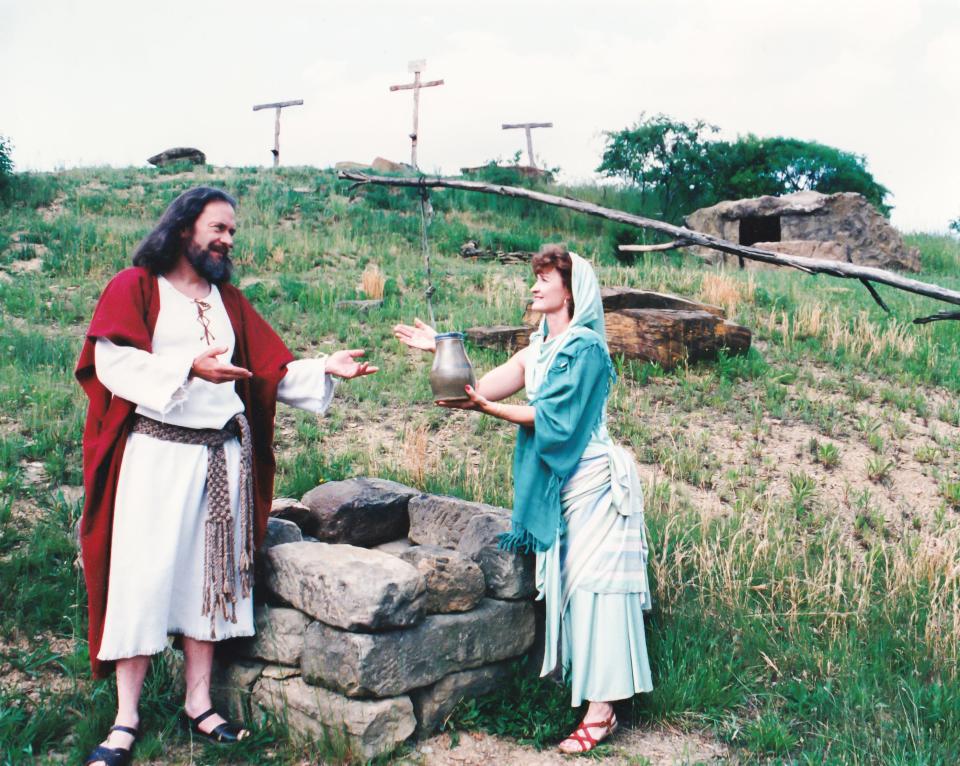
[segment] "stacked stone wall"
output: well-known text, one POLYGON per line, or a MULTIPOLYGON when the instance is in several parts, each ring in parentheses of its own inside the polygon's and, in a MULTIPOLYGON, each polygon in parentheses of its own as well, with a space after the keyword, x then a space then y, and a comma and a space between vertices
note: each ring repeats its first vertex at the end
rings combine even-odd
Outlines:
POLYGON ((309 737, 346 736, 352 749, 367 759, 392 749, 406 738, 435 730, 462 699, 490 692, 509 672, 510 661, 530 649, 535 637, 533 558, 499 550, 496 538, 510 527, 507 509, 419 492, 397 483, 378 479, 353 479, 321 485, 298 500, 278 499, 257 562, 256 637, 230 643, 218 659, 214 686, 216 701, 238 718, 268 712, 285 721, 294 733, 309 737))

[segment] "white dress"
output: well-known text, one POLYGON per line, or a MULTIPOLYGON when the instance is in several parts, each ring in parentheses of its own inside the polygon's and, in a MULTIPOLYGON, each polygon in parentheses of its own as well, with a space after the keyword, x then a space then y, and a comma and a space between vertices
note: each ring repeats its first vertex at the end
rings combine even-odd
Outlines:
MULTIPOLYGON (((207 446, 173 443, 135 432, 128 437, 119 475, 115 505, 105 625, 98 659, 105 661, 157 653, 166 649, 168 634, 179 634, 203 641, 254 635, 252 598, 237 594, 236 624, 216 615, 212 635, 210 617, 201 615, 206 498, 207 446)), ((212 346, 227 346, 223 360, 231 359, 236 339, 218 289, 213 285, 203 313, 207 328, 198 319, 198 305, 161 276, 158 280, 160 309, 152 341, 152 353, 98 339, 95 350, 96 377, 114 394, 136 404, 136 412, 159 421, 192 428, 221 428, 244 407, 232 383, 215 384, 188 376, 193 359, 212 346)), ((331 400, 336 383, 325 372, 324 359, 292 361, 278 388, 278 401, 317 413, 324 413, 331 400)), ((240 455, 240 443, 235 438, 224 444, 236 533, 236 557, 239 561, 241 527, 237 522, 240 455)))

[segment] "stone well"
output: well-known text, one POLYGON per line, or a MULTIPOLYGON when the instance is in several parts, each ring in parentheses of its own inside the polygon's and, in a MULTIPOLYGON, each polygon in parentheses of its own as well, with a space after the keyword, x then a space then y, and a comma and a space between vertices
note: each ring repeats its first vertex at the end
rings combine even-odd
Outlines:
POLYGON ((508 510, 448 497, 424 494, 395 482, 362 478, 324 484, 308 492, 301 500, 277 499, 264 544, 258 554, 256 637, 230 642, 218 660, 214 685, 215 701, 237 717, 266 710, 285 720, 294 732, 316 738, 326 731, 345 733, 355 751, 368 758, 387 751, 412 735, 421 736, 435 730, 461 699, 489 692, 506 676, 509 661, 530 649, 535 636, 533 558, 499 550, 496 537, 510 527, 508 510))

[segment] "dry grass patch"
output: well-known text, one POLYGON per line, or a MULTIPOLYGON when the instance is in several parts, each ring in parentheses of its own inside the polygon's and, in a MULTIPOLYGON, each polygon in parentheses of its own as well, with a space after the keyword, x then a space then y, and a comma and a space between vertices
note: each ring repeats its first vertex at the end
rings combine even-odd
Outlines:
POLYGON ((742 303, 753 303, 754 295, 756 286, 752 276, 748 276, 747 281, 731 276, 728 272, 719 271, 704 274, 700 289, 699 296, 703 302, 724 308, 728 317, 733 317, 738 306, 742 303))

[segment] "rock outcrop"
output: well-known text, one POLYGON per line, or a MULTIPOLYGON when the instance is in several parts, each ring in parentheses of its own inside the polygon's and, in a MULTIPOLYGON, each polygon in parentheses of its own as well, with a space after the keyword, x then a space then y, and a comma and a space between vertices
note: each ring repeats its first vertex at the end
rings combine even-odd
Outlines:
MULTIPOLYGON (((889 269, 912 271, 920 271, 919 249, 906 246, 899 232, 860 194, 846 192, 827 195, 812 191, 804 191, 782 196, 769 196, 724 202, 695 211, 685 218, 687 228, 734 242, 802 256, 841 260, 860 265, 889 269)), ((700 247, 690 248, 709 262, 738 265, 739 257, 700 247)))
POLYGON ((161 152, 148 158, 147 162, 155 166, 161 167, 179 162, 188 162, 194 165, 206 165, 206 155, 200 150, 195 148, 185 147, 176 147, 161 152))

